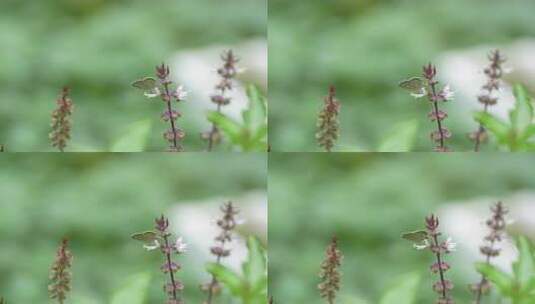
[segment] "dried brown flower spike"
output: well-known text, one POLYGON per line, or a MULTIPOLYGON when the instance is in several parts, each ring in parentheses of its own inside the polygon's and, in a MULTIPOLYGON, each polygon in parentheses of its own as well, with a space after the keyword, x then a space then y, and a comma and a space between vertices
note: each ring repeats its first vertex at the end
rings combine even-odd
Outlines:
MULTIPOLYGON (((501 250, 495 247, 496 243, 502 240, 506 229, 505 215, 509 212, 500 201, 493 206, 491 207, 492 215, 486 222, 490 232, 484 238, 486 244, 480 247, 481 254, 485 257, 485 263, 490 264, 492 258, 499 256, 501 250)), ((486 277, 482 275, 480 282, 469 286, 474 296, 474 303, 479 304, 481 301, 482 295, 489 292, 491 287, 486 277)))
POLYGON ((66 146, 68 141, 71 137, 71 116, 74 108, 73 103, 69 95, 69 87, 64 87, 57 101, 57 107, 52 113, 52 120, 51 124, 52 130, 49 135, 50 141, 51 139, 52 146, 58 148, 62 153, 66 146))
POLYGON ((341 275, 339 270, 343 256, 338 248, 337 238, 333 237, 325 252, 325 258, 321 265, 321 270, 319 275, 321 279, 321 283, 317 286, 320 292, 321 297, 326 299, 328 304, 333 304, 335 300, 337 291, 338 292, 340 288, 341 275))
POLYGON ((324 105, 318 116, 317 123, 317 127, 316 138, 319 146, 324 148, 327 152, 331 152, 334 145, 339 136, 339 124, 338 117, 340 109, 340 104, 336 96, 336 90, 334 86, 330 86, 329 93, 324 99, 324 105))
MULTIPOLYGON (((230 255, 231 251, 225 247, 227 243, 232 241, 233 237, 232 235, 237 223, 236 216, 240 211, 229 201, 221 206, 221 211, 223 214, 221 218, 217 220, 217 224, 220 229, 220 232, 215 239, 216 245, 211 248, 211 252, 216 258, 216 263, 220 264, 222 259, 230 255)), ((203 303, 211 304, 213 297, 220 289, 220 288, 215 276, 212 276, 211 282, 202 286, 202 290, 207 293, 207 300, 203 303)))
MULTIPOLYGON (((211 96, 211 101, 217 105, 217 112, 221 114, 221 108, 231 103, 231 98, 227 95, 234 87, 233 81, 238 73, 238 69, 235 65, 240 61, 234 54, 232 50, 227 50, 222 53, 221 58, 223 65, 217 69, 217 73, 220 77, 220 81, 215 88, 217 93, 211 96)), ((221 141, 221 135, 216 125, 213 123, 210 131, 201 134, 201 138, 209 143, 207 149, 208 152, 212 151, 213 147, 221 141)))
POLYGON ((450 265, 444 261, 444 256, 448 254, 455 249, 456 244, 452 242, 450 238, 444 241, 439 241, 439 237, 442 233, 438 230, 439 224, 439 218, 432 214, 426 218, 425 221, 426 226, 427 238, 422 246, 414 245, 418 249, 429 249, 434 254, 436 259, 430 268, 432 273, 439 275, 439 280, 433 284, 433 291, 437 293, 439 297, 436 303, 439 304, 455 304, 449 294, 453 287, 453 283, 445 277, 445 273, 450 269, 450 265))
MULTIPOLYGON (((496 94, 499 90, 501 85, 501 80, 503 73, 502 65, 506 60, 499 50, 494 50, 487 56, 490 62, 489 66, 483 71, 487 77, 487 82, 482 87, 482 93, 478 96, 478 100, 483 106, 483 112, 487 113, 489 107, 495 105, 499 99, 496 94)), ((478 130, 468 135, 474 143, 474 151, 479 152, 481 143, 484 143, 488 137, 487 132, 483 125, 479 124, 478 130)))
POLYGON ((51 268, 49 279, 51 281, 48 287, 49 295, 51 299, 56 299, 59 304, 63 304, 64 303, 68 293, 71 289, 71 281, 72 277, 71 270, 73 257, 68 247, 68 239, 63 239, 57 252, 55 261, 51 268))

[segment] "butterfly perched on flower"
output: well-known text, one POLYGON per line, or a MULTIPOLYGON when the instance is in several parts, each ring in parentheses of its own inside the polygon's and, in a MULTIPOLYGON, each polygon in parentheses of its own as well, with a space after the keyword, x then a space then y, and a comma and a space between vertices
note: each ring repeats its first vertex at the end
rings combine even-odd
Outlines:
POLYGON ((155 231, 146 231, 146 232, 136 233, 131 236, 134 240, 140 241, 143 243, 143 247, 148 250, 153 250, 159 247, 160 245, 160 238, 155 231))
POLYGON ((398 85, 402 88, 409 92, 412 96, 417 98, 425 96, 427 93, 426 89, 426 85, 423 79, 419 77, 412 77, 405 80, 400 81, 398 85))
POLYGON ((414 231, 408 232, 402 234, 401 237, 406 240, 410 241, 413 243, 413 247, 419 250, 425 249, 429 246, 428 235, 427 231, 423 230, 418 230, 414 231))
POLYGON ((157 85, 157 82, 155 78, 151 77, 145 77, 143 78, 135 81, 131 84, 132 86, 141 90, 144 91, 144 95, 150 98, 155 97, 160 95, 160 91, 157 85))

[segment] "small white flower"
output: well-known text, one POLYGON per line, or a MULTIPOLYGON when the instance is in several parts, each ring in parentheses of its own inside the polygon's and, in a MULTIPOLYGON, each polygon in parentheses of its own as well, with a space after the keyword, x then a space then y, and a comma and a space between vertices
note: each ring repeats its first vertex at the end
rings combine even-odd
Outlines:
POLYGON ((411 92, 410 95, 415 98, 417 98, 415 99, 421 98, 427 95, 427 91, 426 91, 425 87, 422 87, 419 92, 415 93, 411 92))
POLYGON ((444 99, 450 101, 448 100, 453 100, 455 94, 451 89, 449 84, 445 86, 442 91, 442 95, 444 99))
POLYGON ((175 97, 179 100, 185 100, 188 95, 188 92, 184 89, 182 85, 178 86, 175 92, 175 97))
POLYGON ((456 249, 457 244, 453 242, 452 243, 452 238, 450 237, 449 236, 445 242, 445 246, 448 252, 449 251, 455 251, 456 249))
POLYGON ((181 254, 186 252, 188 247, 188 245, 184 242, 183 241, 182 237, 178 237, 176 241, 175 246, 177 253, 181 254))
POLYGON ((509 74, 513 72, 515 70, 512 67, 508 66, 504 67, 502 69, 503 74, 509 74))
POLYGON ((158 240, 156 239, 151 243, 145 243, 143 246, 146 250, 151 251, 156 249, 160 247, 160 244, 158 240))
POLYGON ((418 244, 414 243, 413 246, 416 250, 423 250, 429 247, 429 243, 427 239, 424 240, 424 241, 418 244))
POLYGON ((149 97, 147 98, 152 98, 160 96, 161 93, 158 87, 156 87, 154 88, 144 92, 144 96, 149 97))

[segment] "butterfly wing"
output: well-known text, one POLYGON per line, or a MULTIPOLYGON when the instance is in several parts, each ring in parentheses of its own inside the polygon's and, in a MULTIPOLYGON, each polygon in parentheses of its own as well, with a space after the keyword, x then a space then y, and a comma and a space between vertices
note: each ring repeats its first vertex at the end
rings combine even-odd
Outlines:
POLYGON ((420 243, 424 241, 428 237, 428 233, 426 231, 422 230, 416 230, 418 231, 407 232, 402 234, 401 236, 402 238, 415 243, 420 243))
POLYGON ((400 82, 399 85, 402 88, 410 92, 410 93, 414 93, 416 94, 421 92, 424 88, 424 84, 423 80, 419 77, 414 77, 407 79, 400 82))
POLYGON ((141 79, 140 79, 133 82, 132 85, 133 87, 146 91, 153 90, 156 86, 156 81, 154 78, 150 77, 146 77, 141 79))
POLYGON ((140 241, 146 243, 151 243, 158 239, 158 238, 157 234, 153 231, 145 231, 147 232, 136 233, 131 236, 134 240, 140 241))

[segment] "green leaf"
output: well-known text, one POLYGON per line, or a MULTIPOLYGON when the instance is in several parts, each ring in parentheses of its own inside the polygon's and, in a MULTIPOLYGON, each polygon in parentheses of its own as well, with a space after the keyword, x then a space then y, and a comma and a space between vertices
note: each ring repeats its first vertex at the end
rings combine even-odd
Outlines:
POLYGON ((420 281, 420 274, 415 272, 403 275, 397 278, 394 284, 389 288, 387 290, 381 298, 379 304, 414 304, 420 281))
POLYGON ((207 117, 209 121, 215 124, 233 144, 239 144, 241 139, 242 130, 242 126, 237 122, 226 116, 224 114, 213 111, 209 112, 207 117))
POLYGON ((497 138, 498 142, 502 144, 508 144, 509 140, 510 126, 497 118, 488 113, 482 112, 478 112, 474 114, 474 119, 480 123, 497 138))
POLYGON ((484 275, 490 281, 499 289, 501 294, 510 297, 513 295, 514 289, 513 291, 514 285, 514 279, 509 274, 502 271, 491 265, 484 263, 477 263, 476 266, 477 271, 484 275))
POLYGON ((118 290, 113 295, 110 303, 113 304, 143 304, 146 298, 147 292, 151 277, 149 273, 141 273, 130 277, 126 279, 124 285, 118 290))
POLYGON ((407 152, 411 150, 413 146, 415 141, 418 128, 418 120, 412 120, 399 123, 393 128, 389 131, 387 136, 383 140, 379 146, 379 152, 407 152))
POLYGON ((531 141, 530 140, 534 135, 535 137, 535 125, 533 124, 531 125, 530 125, 525 129, 521 135, 521 140, 525 142, 531 141))
POLYGON ((527 238, 522 236, 517 239, 517 247, 519 252, 519 256, 517 261, 513 265, 515 276, 520 286, 521 292, 527 292, 530 286, 531 282, 535 280, 535 260, 531 246, 527 238))
POLYGON ((510 112, 510 116, 513 127, 520 133, 528 127, 531 123, 533 119, 533 106, 531 102, 531 99, 525 87, 519 84, 516 84, 513 89, 513 92, 516 100, 515 104, 515 108, 510 112))
POLYGON ((249 237, 247 241, 248 255, 248 259, 243 265, 243 271, 247 282, 251 285, 253 290, 258 290, 260 291, 268 287, 266 286, 267 276, 267 271, 266 256, 265 251, 262 246, 260 242, 257 238, 253 237, 249 237))
POLYGON ((111 152, 142 152, 146 146, 146 144, 151 128, 151 124, 150 120, 143 120, 134 123, 129 126, 124 134, 120 137, 112 144, 111 148, 111 152))
POLYGON ((232 294, 238 297, 243 297, 242 291, 243 287, 242 281, 238 274, 226 267, 220 264, 212 263, 208 263, 206 267, 207 271, 216 277, 216 279, 228 288, 232 294))
POLYGON ((246 128, 250 130, 255 130, 261 125, 265 124, 267 115, 267 104, 266 100, 256 86, 252 85, 248 85, 246 91, 249 101, 248 108, 242 112, 244 123, 246 128))

